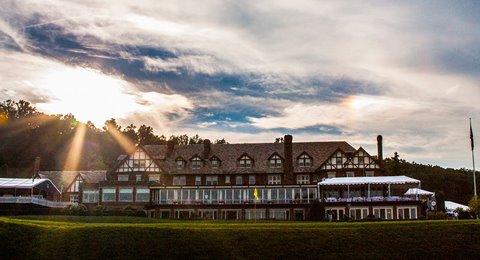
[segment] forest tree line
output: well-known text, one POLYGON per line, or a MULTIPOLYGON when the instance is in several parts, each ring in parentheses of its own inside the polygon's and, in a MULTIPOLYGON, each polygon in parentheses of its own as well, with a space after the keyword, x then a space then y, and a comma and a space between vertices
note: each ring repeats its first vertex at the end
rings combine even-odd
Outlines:
MULTIPOLYGON (((75 133, 80 124, 72 114, 62 115, 48 115, 40 112, 28 102, 23 100, 17 101, 8 100, 0 103, 0 176, 21 177, 28 177, 33 172, 33 162, 37 156, 41 156, 41 170, 64 170, 65 160, 75 133)), ((102 128, 98 128, 91 122, 86 123, 86 132, 80 162, 78 169, 82 170, 111 168, 119 155, 124 153, 122 148, 112 135, 108 128, 115 128, 135 144, 165 144, 169 140, 177 144, 192 144, 203 143, 203 139, 197 135, 190 137, 186 135, 171 136, 167 139, 164 135, 156 135, 153 128, 146 125, 136 126, 132 124, 122 128, 113 118, 106 121, 102 128)), ((473 185, 472 170, 444 168, 439 166, 425 165, 402 160, 396 152, 393 157, 384 159, 384 170, 387 175, 404 175, 421 180, 423 189, 435 192, 438 200, 450 200, 466 205, 472 196, 473 185)), ((214 143, 223 144, 228 143, 223 139, 217 139, 214 143)), ((274 142, 283 142, 279 137, 274 142)))
MULTIPOLYGON (((65 168, 65 160, 78 127, 83 124, 76 119, 73 114, 59 115, 50 115, 40 112, 28 102, 23 100, 18 101, 7 100, 0 103, 0 173, 10 170, 27 168, 32 166, 37 155, 41 158, 41 170, 74 170, 65 168)), ((168 139, 163 135, 156 135, 153 128, 147 125, 136 126, 132 124, 125 127, 120 126, 114 118, 106 121, 102 128, 98 128, 90 121, 85 123, 86 131, 81 154, 78 169, 82 170, 95 169, 107 169, 113 166, 117 157, 125 152, 109 130, 113 128, 120 132, 134 144, 142 145, 147 144, 166 144, 168 140, 180 145, 189 144, 200 144, 205 141, 198 134, 191 137, 185 134, 181 135, 171 135, 168 139)), ((225 139, 218 139, 213 142, 221 145, 227 143, 225 139)))

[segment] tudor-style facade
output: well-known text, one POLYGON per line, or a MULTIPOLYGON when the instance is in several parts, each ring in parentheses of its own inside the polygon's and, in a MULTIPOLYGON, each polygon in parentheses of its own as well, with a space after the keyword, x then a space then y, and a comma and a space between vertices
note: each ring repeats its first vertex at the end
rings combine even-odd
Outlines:
MULTIPOLYGON (((363 218, 367 215, 391 216, 401 206, 409 209, 420 206, 418 201, 397 201, 373 207, 375 201, 351 207, 352 203, 348 198, 366 196, 361 187, 352 187, 352 192, 343 192, 343 188, 336 186, 323 186, 320 194, 318 183, 329 178, 345 178, 382 176, 381 158, 373 157, 362 148, 356 149, 345 142, 315 142, 293 143, 291 136, 287 135, 284 143, 216 144, 211 144, 207 139, 204 144, 182 145, 153 145, 139 146, 132 154, 120 156, 115 167, 108 175, 108 180, 95 183, 82 182, 81 201, 89 207, 99 204, 114 208, 121 208, 126 206, 143 207, 147 212, 149 217, 168 218, 250 219, 257 218, 302 220, 308 218, 312 203, 319 201, 330 212, 337 211, 336 217, 355 214, 354 219, 363 218), (341 191, 343 202, 339 196, 335 203, 324 192, 341 191), (258 194, 258 201, 253 195, 255 188, 258 194)), ((368 195, 384 192, 383 186, 378 186, 368 195)), ((381 156, 381 139, 379 139, 379 153, 381 156)))

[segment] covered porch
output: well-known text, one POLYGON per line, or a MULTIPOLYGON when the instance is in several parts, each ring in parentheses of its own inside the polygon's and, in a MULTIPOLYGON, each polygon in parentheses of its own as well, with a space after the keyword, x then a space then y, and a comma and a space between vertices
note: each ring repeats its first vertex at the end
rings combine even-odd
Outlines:
POLYGON ((377 177, 350 177, 328 178, 318 183, 318 197, 321 202, 330 202, 334 203, 339 202, 374 202, 397 201, 416 201, 420 199, 416 196, 410 196, 404 193, 411 188, 421 188, 421 181, 405 176, 379 176, 377 177))

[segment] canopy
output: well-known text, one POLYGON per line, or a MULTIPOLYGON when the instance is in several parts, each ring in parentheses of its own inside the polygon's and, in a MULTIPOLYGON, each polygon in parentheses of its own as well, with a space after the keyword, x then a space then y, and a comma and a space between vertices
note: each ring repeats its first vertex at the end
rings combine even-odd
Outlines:
POLYGON ((468 211, 469 209, 469 207, 468 206, 457 203, 450 201, 445 201, 445 210, 448 212, 452 212, 458 208, 462 208, 464 211, 468 211))
POLYGON ((406 176, 378 176, 374 177, 346 177, 328 178, 318 183, 318 185, 326 186, 329 185, 354 185, 377 184, 420 184, 420 181, 406 176))
POLYGON ((34 187, 43 189, 48 190, 51 192, 56 192, 60 193, 60 192, 54 184, 48 179, 36 179, 32 180, 31 178, 0 178, 0 188, 5 189, 31 189, 34 187))
POLYGON ((433 192, 428 191, 418 188, 410 188, 403 194, 406 195, 424 195, 431 196, 436 194, 433 192))

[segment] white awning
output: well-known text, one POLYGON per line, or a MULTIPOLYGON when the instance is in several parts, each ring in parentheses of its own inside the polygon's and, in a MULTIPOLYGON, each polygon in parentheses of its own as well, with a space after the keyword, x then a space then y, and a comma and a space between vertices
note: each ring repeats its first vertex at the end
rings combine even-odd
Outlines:
POLYGON ((468 211, 469 209, 469 207, 468 206, 457 203, 450 201, 445 201, 445 208, 446 212, 452 212, 458 208, 462 208, 464 211, 468 211))
POLYGON ((403 194, 406 195, 427 195, 431 196, 436 194, 433 192, 428 191, 418 188, 410 188, 403 194))
POLYGON ((48 186, 50 186, 55 189, 59 194, 60 192, 56 186, 48 179, 40 179, 38 178, 32 181, 32 179, 30 178, 0 178, 0 188, 9 189, 30 189, 39 185, 45 182, 47 182, 48 186))
POLYGON ((320 185, 325 186, 330 185, 355 185, 378 184, 420 184, 420 181, 406 176, 378 176, 374 177, 347 177, 327 178, 317 184, 320 185))

